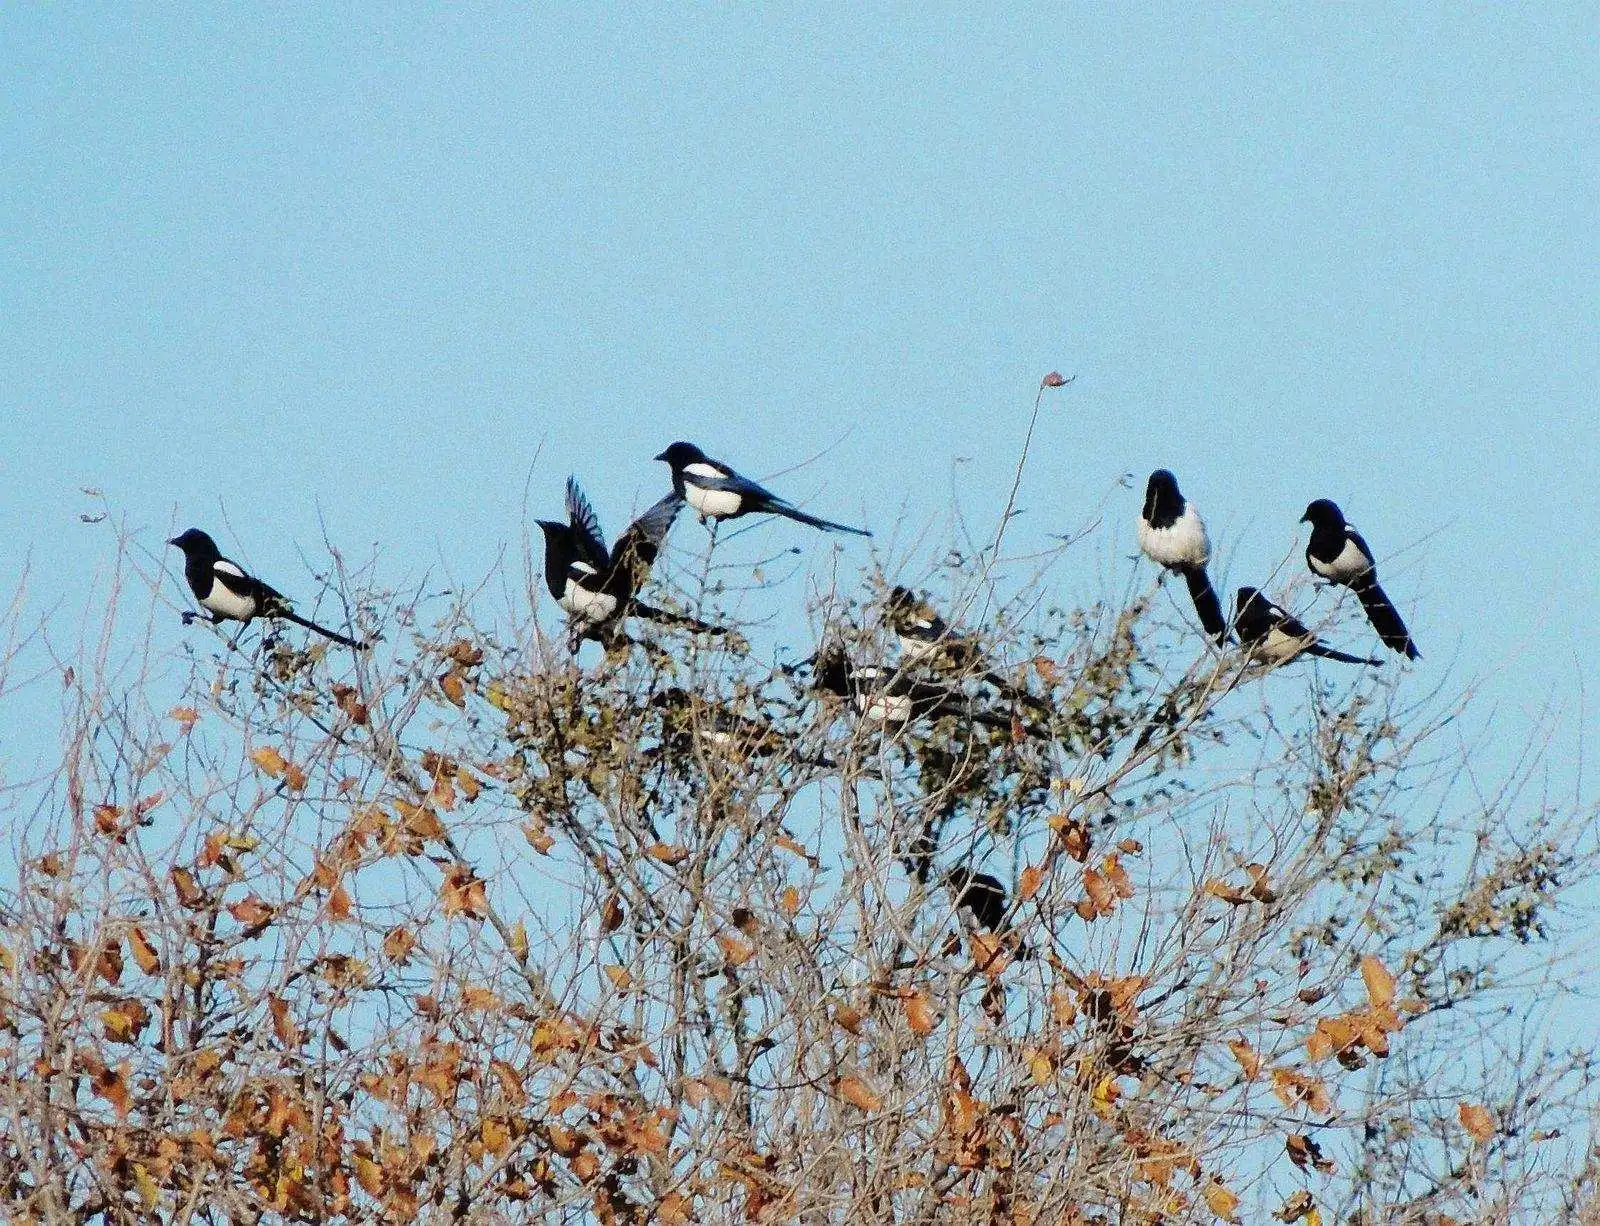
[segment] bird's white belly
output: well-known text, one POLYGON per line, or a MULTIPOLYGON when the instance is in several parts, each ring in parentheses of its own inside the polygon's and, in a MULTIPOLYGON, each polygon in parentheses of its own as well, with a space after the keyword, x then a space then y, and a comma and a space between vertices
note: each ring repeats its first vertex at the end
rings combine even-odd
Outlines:
POLYGON ((1372 567, 1365 555, 1354 542, 1347 539, 1340 553, 1330 562, 1324 562, 1314 558, 1309 559, 1311 569, 1319 576, 1341 584, 1348 583, 1366 573, 1372 567))
POLYGON ((910 697, 877 692, 858 696, 857 707, 861 714, 871 720, 887 723, 902 724, 908 722, 912 716, 912 703, 910 697))
POLYGON ((252 619, 257 613, 256 601, 251 597, 239 594, 227 588, 219 581, 213 580, 211 590, 201 603, 203 607, 224 618, 245 621, 252 619))
POLYGON ((1141 518, 1138 524, 1138 534, 1141 550, 1153 561, 1168 569, 1180 569, 1205 566, 1210 560, 1209 541, 1203 522, 1190 505, 1173 525, 1163 528, 1154 528, 1141 518))
POLYGON ((696 485, 691 481, 686 481, 684 493, 689 506, 703 516, 716 519, 731 517, 739 513, 743 505, 743 497, 735 491, 706 489, 696 485))
POLYGON ((1301 653, 1309 643, 1308 639, 1288 634, 1275 627, 1269 630, 1264 640, 1258 645, 1257 652, 1261 658, 1273 663, 1282 663, 1292 659, 1301 653))
POLYGON ((897 636, 901 659, 910 662, 919 662, 938 653, 942 647, 939 640, 901 634, 897 636))
POLYGON ((560 603, 565 611, 575 619, 591 623, 603 622, 613 616, 617 608, 617 598, 609 593, 589 591, 569 579, 560 603))

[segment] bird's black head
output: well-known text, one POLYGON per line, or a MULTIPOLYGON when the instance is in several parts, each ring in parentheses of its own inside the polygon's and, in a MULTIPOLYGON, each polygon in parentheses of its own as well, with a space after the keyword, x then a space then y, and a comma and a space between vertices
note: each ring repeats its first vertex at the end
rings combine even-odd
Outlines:
POLYGON ((168 542, 182 549, 187 557, 206 558, 220 558, 220 552, 214 540, 206 532, 192 527, 168 542))
POLYGON ((902 611, 912 609, 918 602, 918 598, 912 590, 902 585, 896 585, 891 588, 885 606, 892 611, 902 611))
POLYGON ((1174 474, 1167 469, 1158 469, 1151 473, 1148 479, 1143 511, 1145 521, 1156 527, 1165 527, 1176 521, 1183 511, 1184 501, 1174 474))
POLYGON ((676 441, 655 457, 656 460, 668 463, 675 471, 691 463, 706 461, 705 453, 695 444, 684 441, 676 441))
POLYGON ((1248 586, 1244 586, 1237 589, 1235 605, 1236 613, 1241 613, 1260 597, 1258 589, 1248 586))
POLYGON ((1317 499, 1308 505, 1300 521, 1310 523, 1315 528, 1329 528, 1342 531, 1347 521, 1337 504, 1328 499, 1317 499))

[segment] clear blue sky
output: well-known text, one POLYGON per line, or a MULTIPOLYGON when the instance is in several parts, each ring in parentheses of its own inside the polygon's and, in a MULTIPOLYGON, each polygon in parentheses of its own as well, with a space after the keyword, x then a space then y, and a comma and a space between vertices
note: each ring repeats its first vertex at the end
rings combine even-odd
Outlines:
MULTIPOLYGON (((381 540, 392 579, 449 558, 460 576, 479 575, 516 534, 531 465, 533 513, 554 512, 566 472, 581 474, 611 531, 664 487, 655 451, 685 436, 757 476, 839 443, 782 487, 821 513, 888 529, 902 512, 924 523, 948 506, 953 458, 969 508, 999 507, 1037 380, 1053 367, 1080 378, 1050 401, 1022 498, 1021 537, 1082 525, 1120 474, 1173 466, 1230 554, 1231 582, 1253 581, 1294 546, 1298 514, 1312 496, 1336 497, 1374 543, 1432 670, 1499 671, 1490 691, 1511 711, 1541 707, 1554 686, 1576 726, 1580 677, 1594 687, 1599 534, 1600 10, 1593 3, 1396 12, 1392 6, 1276 6, 1219 14, 959 3, 819 14, 818 6, 662 6, 661 15, 540 4, 467 12, 328 5, 211 9, 13 5, 0 12, 0 456, 0 581, 33 556, 33 606, 80 600, 109 540, 77 519, 95 485, 157 551, 172 526, 230 524, 222 544, 291 593, 310 587, 298 556, 327 530, 355 554, 381 540)), ((1137 490, 1109 502, 1106 549, 1131 550, 1137 490)), ((794 527, 772 527, 773 544, 818 544, 794 527)))

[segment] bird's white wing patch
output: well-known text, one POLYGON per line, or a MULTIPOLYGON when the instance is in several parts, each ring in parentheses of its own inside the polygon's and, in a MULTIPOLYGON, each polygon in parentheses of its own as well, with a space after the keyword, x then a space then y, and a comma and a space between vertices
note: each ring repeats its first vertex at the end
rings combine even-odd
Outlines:
POLYGON ((225 558, 219 558, 213 565, 213 570, 218 573, 240 578, 246 577, 245 572, 233 562, 225 558))

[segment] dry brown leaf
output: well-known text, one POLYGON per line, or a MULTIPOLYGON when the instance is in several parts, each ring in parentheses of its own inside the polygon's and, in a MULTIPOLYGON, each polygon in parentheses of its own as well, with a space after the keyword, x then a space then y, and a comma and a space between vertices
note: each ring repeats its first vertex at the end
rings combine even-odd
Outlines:
POLYGON ((1391 1005, 1395 998, 1396 982, 1393 976, 1376 956, 1369 954, 1360 959, 1360 970, 1370 1002, 1377 1008, 1385 1008, 1391 1005))
POLYGON ((385 936, 382 943, 382 949, 385 956, 397 965, 403 966, 408 963, 410 953, 417 943, 415 937, 409 929, 403 926, 398 926, 391 929, 385 936))
POLYGON ((276 748, 269 746, 262 746, 251 752, 249 756, 252 762, 264 773, 273 778, 281 777, 287 766, 287 760, 276 748))
POLYGON ((1242 1039, 1236 1039, 1228 1041, 1228 1046, 1242 1070, 1247 1080, 1254 1080, 1259 1075, 1262 1065, 1262 1060, 1249 1043, 1242 1039))
POLYGON ((926 995, 921 990, 917 990, 903 999, 903 1007, 908 1026, 917 1036, 925 1036, 933 1031, 938 1024, 926 995))
POLYGON ((788 915, 793 916, 800 910, 801 900, 799 892, 792 884, 784 887, 780 894, 779 901, 780 908, 788 915))
POLYGON ((647 854, 657 860, 670 866, 674 866, 684 861, 690 854, 686 847, 658 842, 647 848, 647 854))
POLYGON ((1206 882, 1203 888, 1205 893, 1236 906, 1248 904, 1250 900, 1248 896, 1238 889, 1220 878, 1212 878, 1206 882))
POLYGON ((128 943, 134 959, 142 972, 150 976, 159 974, 161 967, 159 956, 140 926, 135 925, 130 928, 128 935, 128 943))
POLYGON ((1462 1102, 1458 1106, 1458 1115, 1462 1126, 1475 1141, 1485 1145, 1494 1136, 1496 1129, 1494 1118, 1488 1109, 1482 1105, 1462 1102))
POLYGON ((458 707, 465 707, 465 681, 463 676, 458 670, 452 669, 440 675, 438 679, 439 689, 450 702, 458 707))
POLYGON ((1215 1179, 1211 1179, 1203 1186, 1202 1193, 1207 1205, 1218 1218, 1231 1223, 1239 1221, 1238 1212, 1240 1198, 1215 1179))
POLYGON ((755 950, 754 946, 729 932, 718 933, 717 940, 727 964, 736 968, 742 966, 754 956, 755 950))
POLYGON ((838 1080, 837 1089, 841 1097, 863 1111, 871 1112, 879 1110, 882 1106, 882 1099, 864 1078, 854 1075, 848 1075, 838 1080))
POLYGON ((1016 891, 1016 898, 1018 902, 1026 902, 1036 894, 1045 877, 1045 868, 1037 865, 1029 865, 1023 869, 1019 876, 1016 891))

